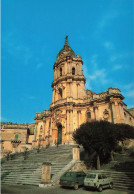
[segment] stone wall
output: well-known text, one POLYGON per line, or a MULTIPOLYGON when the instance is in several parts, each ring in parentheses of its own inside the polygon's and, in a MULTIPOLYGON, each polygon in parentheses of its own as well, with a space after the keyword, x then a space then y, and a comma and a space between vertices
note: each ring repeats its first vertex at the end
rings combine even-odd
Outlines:
POLYGON ((87 167, 84 163, 84 161, 77 161, 74 165, 69 171, 82 171, 86 173, 91 169, 87 167))
POLYGON ((134 117, 134 108, 130 108, 132 109, 127 109, 129 113, 130 112, 134 117))
POLYGON ((27 129, 12 128, 7 128, 9 129, 4 128, 6 129, 2 129, 1 132, 1 139, 5 141, 8 141, 15 140, 15 136, 18 135, 17 141, 18 140, 22 142, 20 143, 26 143, 27 141, 27 129))

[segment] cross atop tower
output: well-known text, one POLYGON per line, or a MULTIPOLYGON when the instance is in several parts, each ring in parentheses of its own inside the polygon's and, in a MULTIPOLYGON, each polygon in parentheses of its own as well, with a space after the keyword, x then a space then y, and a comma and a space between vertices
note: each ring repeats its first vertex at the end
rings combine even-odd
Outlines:
POLYGON ((68 45, 68 36, 66 36, 65 39, 65 45, 68 45))

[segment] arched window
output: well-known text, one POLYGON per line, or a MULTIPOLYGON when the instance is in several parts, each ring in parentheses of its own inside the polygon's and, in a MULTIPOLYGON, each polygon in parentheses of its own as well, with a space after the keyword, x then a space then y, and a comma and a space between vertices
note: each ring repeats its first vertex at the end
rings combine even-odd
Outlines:
POLYGON ((75 68, 73 66, 72 71, 72 75, 75 75, 75 68))
POLYGON ((62 68, 60 68, 60 76, 62 76, 62 68))
POLYGON ((59 98, 62 98, 62 90, 63 89, 59 88, 59 98))
POLYGON ((91 112, 87 112, 87 120, 90 120, 91 118, 91 112))

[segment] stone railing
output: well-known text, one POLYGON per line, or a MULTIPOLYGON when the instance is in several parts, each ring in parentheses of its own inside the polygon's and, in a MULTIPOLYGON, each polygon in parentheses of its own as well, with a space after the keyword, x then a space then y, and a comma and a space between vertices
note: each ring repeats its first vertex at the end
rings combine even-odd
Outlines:
POLYGON ((67 98, 62 98, 64 99, 60 99, 56 101, 55 102, 50 104, 50 108, 51 108, 62 103, 63 103, 67 102, 67 98))
POLYGON ((106 98, 107 96, 115 94, 121 94, 120 90, 117 88, 113 88, 111 87, 107 89, 109 90, 101 93, 96 94, 98 93, 93 93, 93 100, 98 99, 106 98))
POLYGON ((36 115, 35 119, 42 119, 43 117, 43 113, 36 113, 36 115))
POLYGON ((118 88, 114 88, 110 87, 109 89, 108 87, 108 93, 111 94, 121 94, 120 90, 118 88))
POLYGON ((5 125, 4 124, 3 129, 27 129, 29 127, 27 126, 18 126, 14 125, 16 126, 10 125, 5 125))
POLYGON ((105 98, 108 94, 108 91, 100 93, 97 93, 99 94, 93 93, 93 99, 105 98))

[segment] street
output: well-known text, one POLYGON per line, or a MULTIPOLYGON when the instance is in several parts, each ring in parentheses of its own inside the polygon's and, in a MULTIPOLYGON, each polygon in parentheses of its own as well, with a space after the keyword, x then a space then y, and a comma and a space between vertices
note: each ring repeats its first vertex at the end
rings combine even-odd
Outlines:
MULTIPOLYGON (((96 191, 92 191, 86 190, 82 187, 77 190, 75 190, 71 188, 63 188, 59 186, 54 186, 45 188, 41 188, 36 186, 26 185, 1 185, 1 193, 4 194, 97 194, 100 192, 96 191)), ((101 192, 103 194, 133 194, 133 191, 128 192, 126 191, 120 191, 114 190, 106 189, 101 192)))

